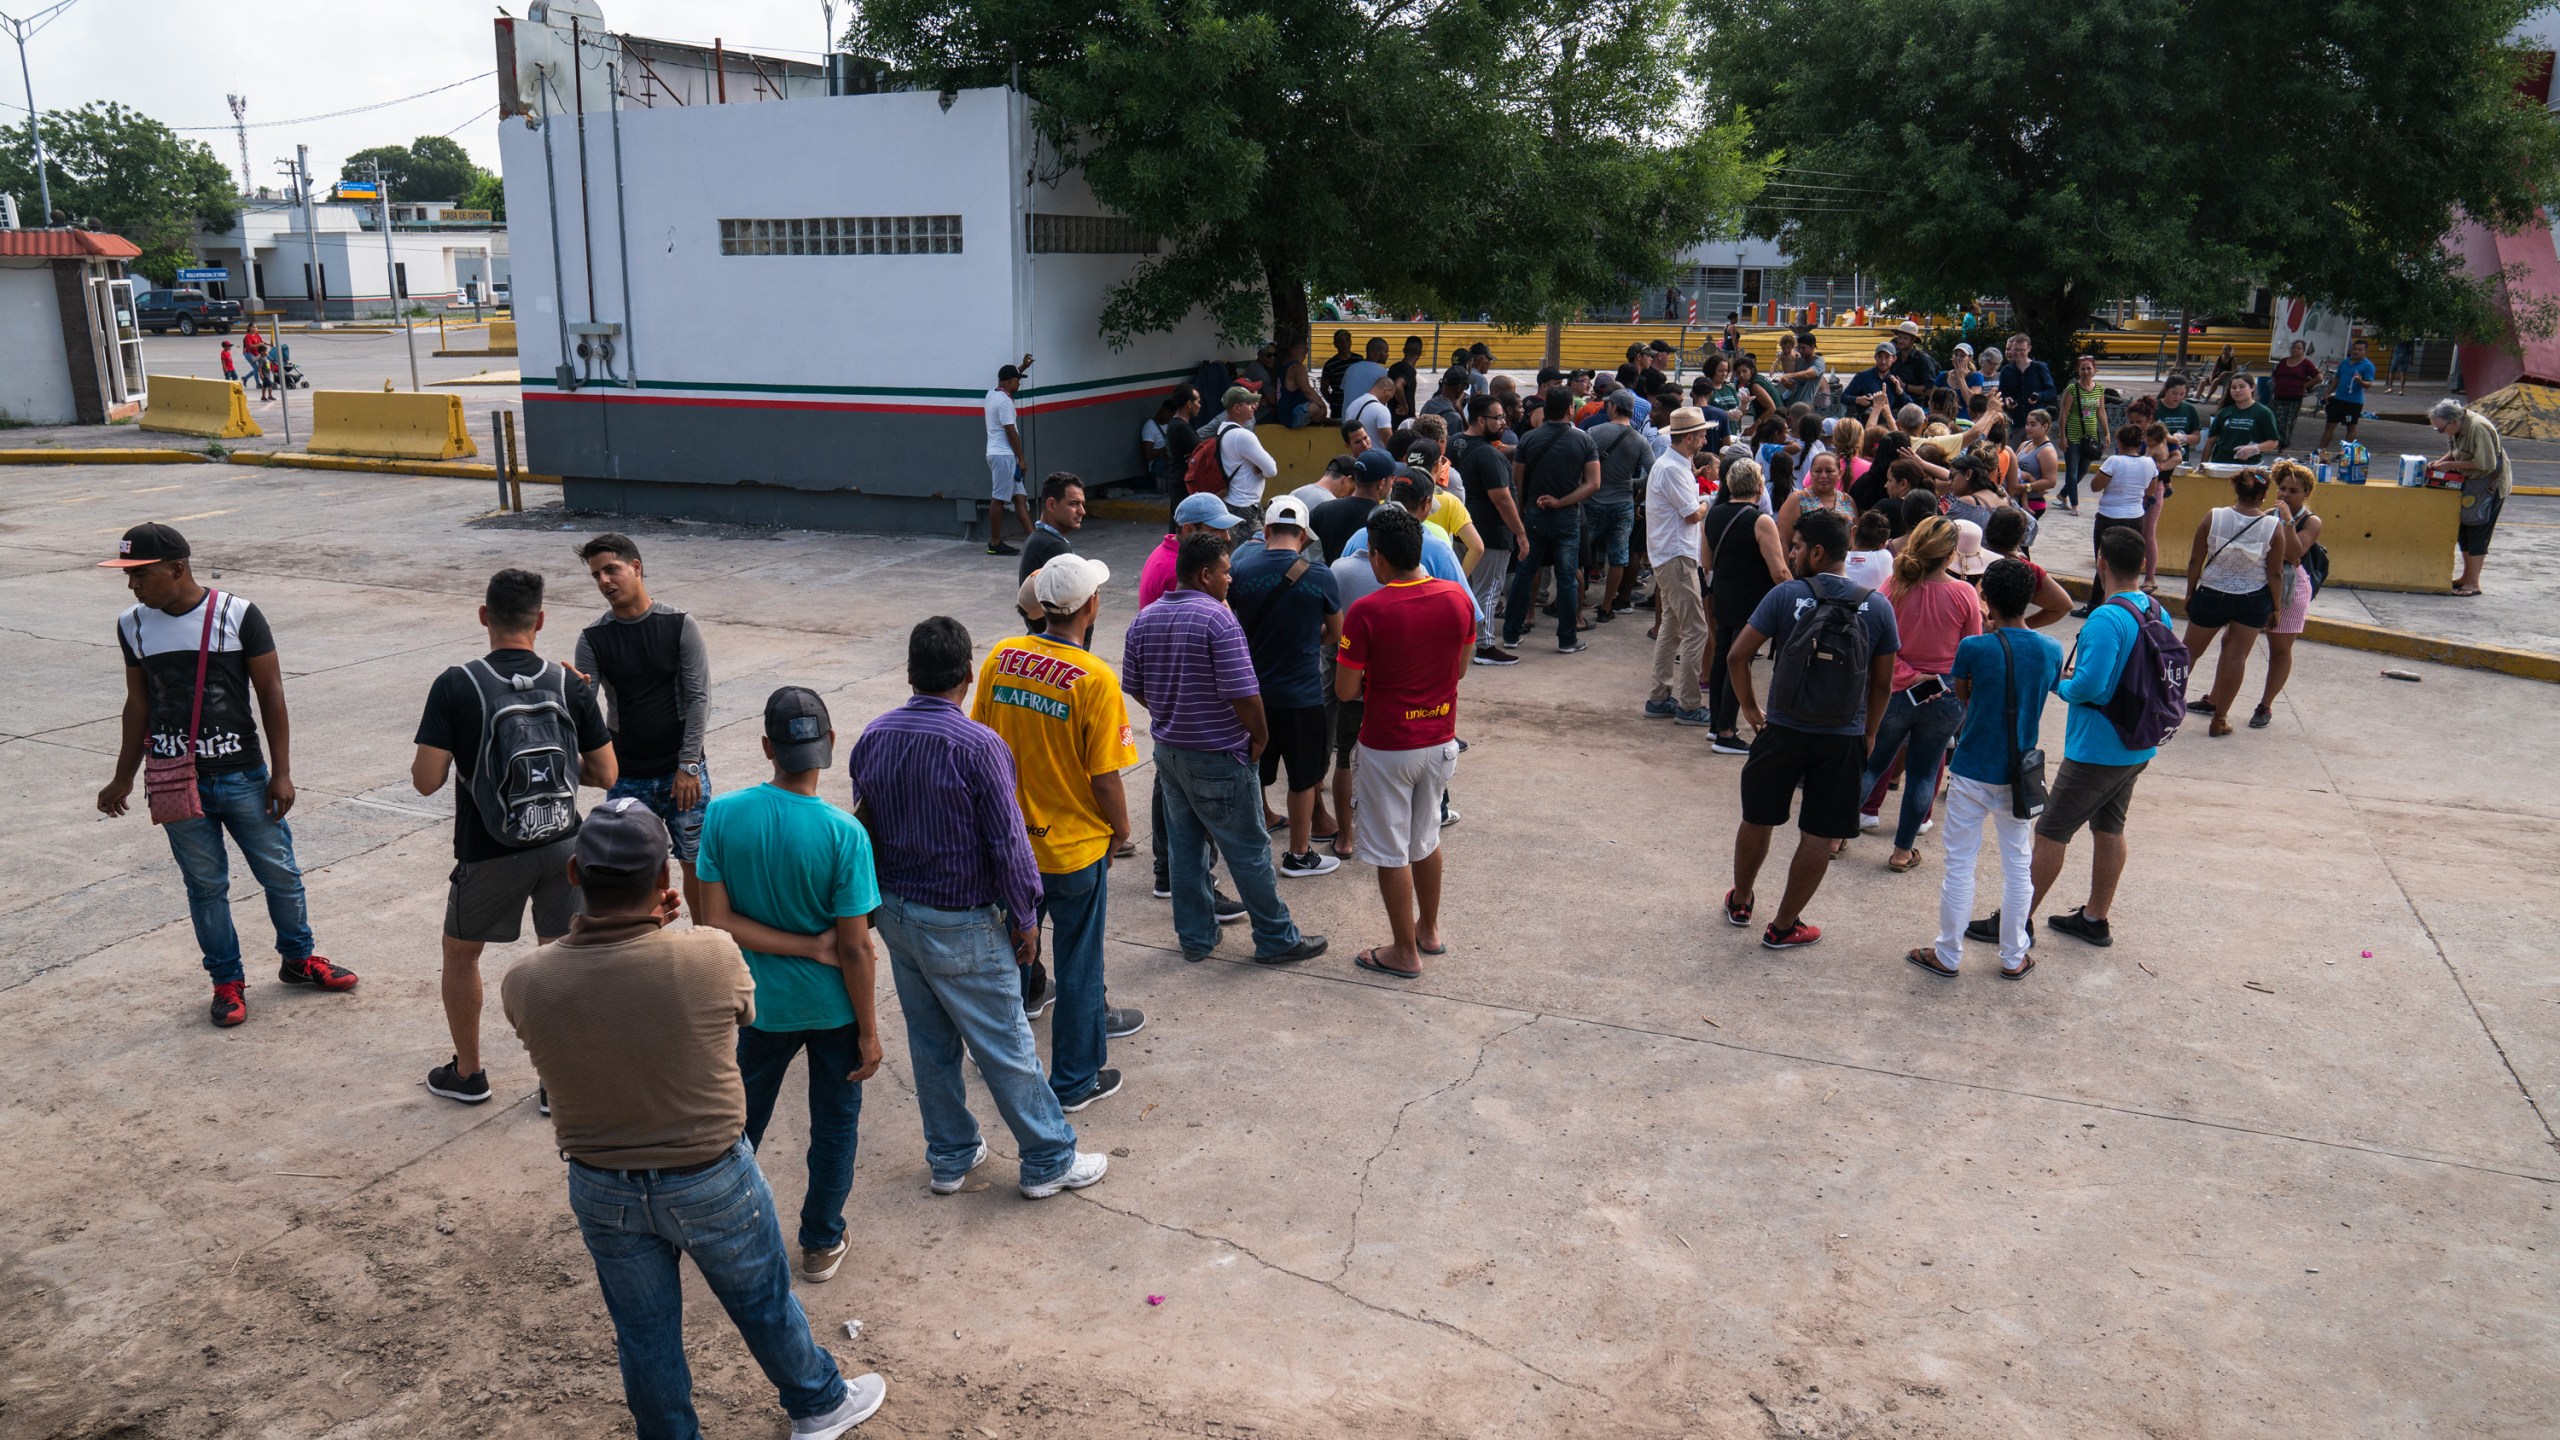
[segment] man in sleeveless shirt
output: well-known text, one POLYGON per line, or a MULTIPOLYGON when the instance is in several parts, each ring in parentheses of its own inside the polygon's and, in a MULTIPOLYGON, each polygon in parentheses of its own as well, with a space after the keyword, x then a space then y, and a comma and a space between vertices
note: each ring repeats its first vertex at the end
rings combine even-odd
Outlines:
POLYGON ((609 610, 580 631, 573 666, 600 689, 620 772, 608 798, 635 797, 657 815, 668 830, 680 872, 687 914, 699 915, 696 861, 704 807, 712 791, 702 749, 708 709, 708 656, 699 626, 691 616, 653 600, 636 541, 612 531, 592 538, 578 551, 609 610))

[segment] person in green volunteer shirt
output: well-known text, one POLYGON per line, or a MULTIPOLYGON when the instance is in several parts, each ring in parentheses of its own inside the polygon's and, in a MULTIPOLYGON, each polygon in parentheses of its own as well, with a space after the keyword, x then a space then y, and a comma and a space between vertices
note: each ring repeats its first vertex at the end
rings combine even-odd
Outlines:
POLYGON ((2270 408, 2256 401, 2254 384, 2248 377, 2235 374, 2228 379, 2228 403, 2215 413, 2205 428, 2209 449, 2207 459, 2216 463, 2250 463, 2279 452, 2277 420, 2270 408))
POLYGON ((765 710, 765 749, 774 770, 769 783, 717 797, 706 807, 695 867, 702 894, 701 924, 729 932, 741 947, 754 984, 754 1012, 738 1032, 737 1057, 746 1096, 745 1139, 759 1152, 792 1057, 808 1050, 809 1178, 799 1219, 802 1279, 815 1283, 832 1278, 848 1250, 843 1208, 853 1177, 862 1083, 883 1059, 874 1003, 876 957, 868 918, 881 904, 868 833, 851 814, 818 796, 818 783, 830 764, 834 733, 824 700, 806 688, 786 686, 770 695, 765 710))
POLYGON ((2201 412, 2189 396, 2189 381, 2185 375, 2172 373, 2164 383, 2159 394, 2154 419, 2169 432, 2168 439, 2175 445, 2192 454, 2202 438, 2205 427, 2201 412))

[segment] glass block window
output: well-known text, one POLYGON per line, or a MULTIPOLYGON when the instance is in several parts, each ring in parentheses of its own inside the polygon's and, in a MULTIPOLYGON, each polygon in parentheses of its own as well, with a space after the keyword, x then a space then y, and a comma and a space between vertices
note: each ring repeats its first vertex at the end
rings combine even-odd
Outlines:
POLYGON ((1029 253, 1152 254, 1158 250, 1157 240, 1133 222, 1116 217, 1034 213, 1026 216, 1027 234, 1026 241, 1029 253))
POLYGON ((720 220, 720 253, 724 255, 907 255, 963 253, 963 224, 960 215, 884 216, 720 220))

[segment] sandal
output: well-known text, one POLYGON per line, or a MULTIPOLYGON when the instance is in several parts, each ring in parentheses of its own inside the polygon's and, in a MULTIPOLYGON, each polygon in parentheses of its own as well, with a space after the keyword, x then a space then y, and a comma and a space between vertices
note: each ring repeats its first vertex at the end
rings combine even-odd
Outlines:
POLYGON ((1374 947, 1355 956, 1355 964, 1358 968, 1400 979, 1419 979, 1423 972, 1419 970, 1404 970, 1381 962, 1377 959, 1387 947, 1374 947))
POLYGON ((2218 716, 2209 724, 2208 733, 2209 738, 2218 738, 2227 736, 2234 733, 2234 727, 2218 716))
POLYGON ((2255 709, 2249 722, 2249 727, 2255 729, 2269 728, 2272 721, 2272 709, 2263 705, 2255 709))
POLYGON ((1922 858, 1917 849, 1906 852, 1899 852, 1888 858, 1888 868, 1897 873, 1905 873, 1918 867, 1922 858), (1907 853, 1908 859, 1902 858, 1907 853))
POLYGON ((2456 587, 2449 592, 2452 596, 2464 598, 2478 598, 2483 592, 2478 588, 2471 588, 2467 589, 2456 587))
POLYGON ((1938 976, 1950 979, 1958 978, 1960 972, 1956 967, 1948 966, 1941 961, 1931 946, 1913 947, 1906 954, 1906 960, 1913 964, 1938 976))

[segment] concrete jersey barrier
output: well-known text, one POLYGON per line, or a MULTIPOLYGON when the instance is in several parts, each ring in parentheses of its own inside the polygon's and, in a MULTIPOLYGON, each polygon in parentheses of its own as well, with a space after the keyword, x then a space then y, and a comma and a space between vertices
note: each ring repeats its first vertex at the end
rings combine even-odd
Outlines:
POLYGON ((313 391, 313 428, 308 447, 311 453, 438 461, 474 456, 478 453, 469 433, 460 396, 401 392, 313 391))
MULTIPOLYGON (((2450 593, 2461 499, 2457 491, 2431 488, 2330 483, 2314 486, 2310 507, 2324 519, 2320 541, 2330 556, 2330 585, 2342 587, 2440 594, 2450 593)), ((2172 477, 2173 493, 2163 506, 2158 529, 2161 573, 2184 576, 2196 528, 2213 508, 2234 503, 2228 476, 2182 471, 2172 477)))
POLYGON ((491 354, 516 354, 518 345, 516 323, 513 319, 491 320, 489 325, 488 348, 491 354))
POLYGON ((137 424, 142 430, 224 439, 263 436, 263 430, 249 414, 242 385, 235 381, 156 376, 149 381, 146 410, 137 424))

